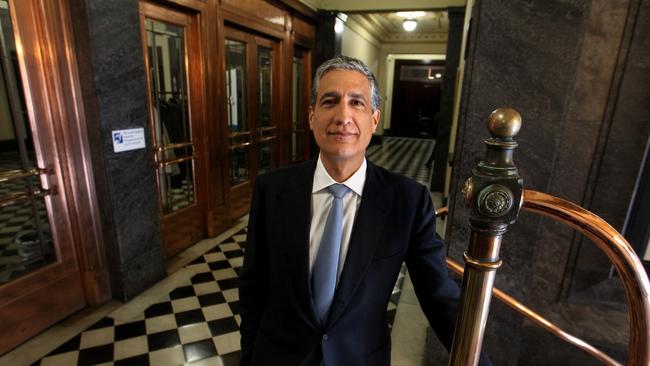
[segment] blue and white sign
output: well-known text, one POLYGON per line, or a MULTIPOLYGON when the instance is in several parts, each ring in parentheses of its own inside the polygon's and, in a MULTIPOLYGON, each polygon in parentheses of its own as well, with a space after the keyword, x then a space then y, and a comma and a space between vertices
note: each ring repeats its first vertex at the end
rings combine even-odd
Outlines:
POLYGON ((144 128, 133 128, 135 129, 115 130, 112 131, 112 139, 114 148, 114 152, 121 152, 145 148, 145 141, 144 128))

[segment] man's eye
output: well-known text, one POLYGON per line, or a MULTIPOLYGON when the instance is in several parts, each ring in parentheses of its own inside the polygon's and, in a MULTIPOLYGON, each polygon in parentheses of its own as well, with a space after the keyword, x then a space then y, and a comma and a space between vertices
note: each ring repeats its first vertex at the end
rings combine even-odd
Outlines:
POLYGON ((360 106, 361 107, 365 105, 365 103, 361 100, 353 100, 352 103, 352 105, 356 106, 360 106))
POLYGON ((321 105, 326 106, 333 104, 333 101, 331 100, 323 100, 321 103, 321 105))

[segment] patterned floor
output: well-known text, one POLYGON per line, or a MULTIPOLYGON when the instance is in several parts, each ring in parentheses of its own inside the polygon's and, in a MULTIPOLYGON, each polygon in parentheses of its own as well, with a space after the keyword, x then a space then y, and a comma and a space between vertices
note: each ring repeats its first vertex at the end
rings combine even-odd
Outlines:
POLYGON ((401 137, 384 137, 382 145, 374 145, 369 147, 367 151, 367 156, 370 161, 391 171, 402 174, 413 179, 426 186, 429 187, 431 174, 431 169, 425 166, 426 161, 432 153, 434 147, 435 141, 430 139, 403 138, 401 137))
MULTIPOLYGON (((239 341, 238 272, 242 265, 247 230, 243 226, 239 231, 212 247, 179 271, 192 274, 185 281, 154 303, 127 321, 120 321, 110 314, 84 330, 33 364, 42 366, 73 365, 154 365, 159 366, 188 364, 193 365, 239 365, 239 341)), ((380 146, 372 146, 368 152, 369 159, 394 171, 406 174, 424 183, 428 180, 429 171, 423 166, 433 147, 433 141, 401 138, 389 138, 380 146)), ((406 269, 402 269, 396 284, 387 311, 389 326, 393 323, 406 269)), ((122 307, 129 307, 131 303, 127 303, 122 307)), ((180 276, 179 272, 170 276, 180 276)))

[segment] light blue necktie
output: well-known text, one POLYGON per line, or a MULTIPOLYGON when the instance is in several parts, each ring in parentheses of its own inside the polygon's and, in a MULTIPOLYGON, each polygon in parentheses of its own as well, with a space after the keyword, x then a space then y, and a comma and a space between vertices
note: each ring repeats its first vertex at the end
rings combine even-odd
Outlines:
POLYGON ((336 285, 341 244, 344 212, 343 207, 343 198, 349 190, 345 185, 339 184, 333 184, 327 188, 334 198, 325 225, 322 238, 316 259, 312 271, 312 294, 317 313, 323 324, 325 324, 333 298, 336 285))

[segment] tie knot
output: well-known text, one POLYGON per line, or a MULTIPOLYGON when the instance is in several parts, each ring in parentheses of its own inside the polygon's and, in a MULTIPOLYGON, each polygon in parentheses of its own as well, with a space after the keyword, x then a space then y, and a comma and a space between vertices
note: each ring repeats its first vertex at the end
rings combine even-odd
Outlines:
POLYGON ((340 199, 344 197, 345 195, 350 189, 346 186, 342 184, 333 184, 328 187, 329 192, 335 197, 335 198, 340 199))

